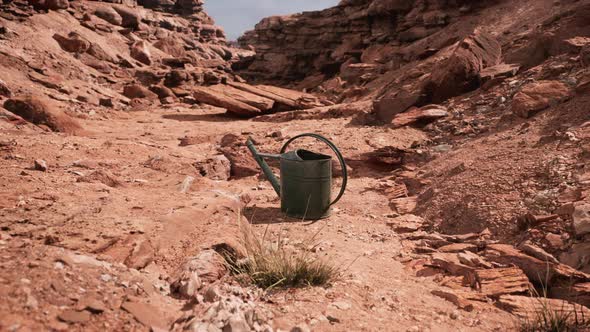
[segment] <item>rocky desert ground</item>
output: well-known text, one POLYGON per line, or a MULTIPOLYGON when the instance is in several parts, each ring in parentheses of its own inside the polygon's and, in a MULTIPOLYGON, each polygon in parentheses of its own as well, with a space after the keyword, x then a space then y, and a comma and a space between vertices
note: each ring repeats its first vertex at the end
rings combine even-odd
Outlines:
MULTIPOLYGON (((342 0, 337 6, 321 11, 265 18, 236 42, 227 41, 223 30, 205 12, 202 0, 1 0, 0 13, 0 331, 589 331, 590 325, 590 0, 342 0), (348 186, 328 219, 312 220, 290 218, 281 213, 280 200, 247 149, 246 140, 251 136, 260 152, 278 153, 286 141, 302 133, 318 133, 330 139, 341 151, 347 164, 348 186), (259 272, 247 274, 239 266, 253 266, 252 241, 259 245, 262 254, 279 253, 281 262, 323 263, 332 273, 326 282, 285 284, 288 273, 270 288, 255 282, 259 272)), ((307 137, 291 145, 331 155, 327 147, 307 137)), ((343 169, 334 163, 333 196, 343 181, 343 169)))

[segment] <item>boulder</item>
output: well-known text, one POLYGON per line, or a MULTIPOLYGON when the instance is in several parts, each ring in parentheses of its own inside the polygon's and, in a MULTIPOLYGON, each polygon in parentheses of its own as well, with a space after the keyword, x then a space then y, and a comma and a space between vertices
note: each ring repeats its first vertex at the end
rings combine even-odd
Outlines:
POLYGON ((101 48, 99 44, 90 42, 90 47, 86 53, 94 57, 99 60, 105 61, 113 63, 118 63, 119 61, 114 58, 101 48))
POLYGON ((184 70, 180 70, 176 69, 177 70, 173 70, 166 74, 164 82, 164 85, 171 88, 180 86, 181 85, 186 82, 190 81, 190 76, 188 72, 184 70))
POLYGON ((177 38, 168 37, 159 40, 153 44, 154 47, 171 56, 178 58, 182 58, 186 56, 186 52, 183 44, 177 38))
POLYGON ((424 223, 424 219, 418 216, 411 214, 406 214, 398 217, 394 218, 386 223, 389 227, 393 228, 396 233, 409 233, 417 231, 422 228, 424 223))
POLYGON ((176 97, 172 90, 160 84, 156 84, 158 85, 151 85, 149 89, 149 90, 157 95, 159 99, 163 99, 171 97, 174 98, 176 97))
POLYGON ((123 23, 123 19, 121 15, 114 9, 112 7, 104 6, 106 7, 101 7, 96 9, 94 13, 94 15, 114 25, 121 26, 123 23))
POLYGON ((151 65, 152 61, 151 57, 151 53, 145 41, 137 41, 131 45, 130 52, 131 57, 146 65, 151 65))
POLYGON ((29 95, 19 97, 6 100, 4 104, 4 108, 13 113, 34 124, 46 126, 54 131, 72 134, 82 133, 82 127, 77 121, 57 108, 55 104, 50 100, 44 97, 29 95))
POLYGON ((84 53, 90 49, 90 42, 89 42, 76 33, 72 31, 67 37, 57 33, 53 35, 53 39, 57 41, 61 48, 66 51, 72 53, 84 53))
POLYGON ((139 302, 136 298, 127 297, 125 301, 122 303, 120 308, 129 313, 139 322, 144 325, 146 330, 157 331, 165 331, 167 326, 169 325, 164 314, 160 310, 157 306, 152 305, 148 303, 139 302))
POLYGON ((579 204, 574 207, 574 211, 572 215, 573 224, 575 231, 578 236, 590 233, 590 203, 586 204, 579 204))
POLYGON ((125 86, 123 91, 123 95, 131 99, 137 98, 142 99, 144 98, 153 100, 158 99, 158 95, 151 91, 147 88, 141 85, 137 84, 130 84, 125 86))
POLYGON ((476 31, 458 44, 449 58, 442 63, 436 65, 432 73, 431 79, 425 88, 427 94, 434 103, 440 103, 448 99, 476 89, 480 86, 480 73, 484 68, 494 66, 500 63, 502 52, 501 46, 493 36, 481 31, 476 31))
POLYGON ((134 77, 143 85, 148 86, 160 83, 165 74, 156 71, 152 68, 146 68, 142 69, 139 69, 135 71, 134 77))
POLYGON ((563 83, 556 81, 538 81, 524 86, 521 91, 516 94, 513 99, 511 108, 513 113, 518 116, 526 119, 534 113, 545 109, 557 104, 569 98, 571 93, 570 89, 563 83))
POLYGON ((128 28, 138 29, 141 22, 141 17, 139 12, 137 9, 133 9, 121 6, 113 6, 113 9, 121 16, 122 20, 121 26, 128 28))
POLYGON ((559 262, 555 257, 548 253, 540 247, 536 246, 531 243, 527 241, 519 246, 519 249, 531 256, 541 260, 550 262, 558 264, 559 262))
POLYGON ((79 60, 84 64, 104 74, 110 74, 112 71, 112 69, 107 62, 99 60, 91 56, 86 54, 85 56, 81 56, 79 60))

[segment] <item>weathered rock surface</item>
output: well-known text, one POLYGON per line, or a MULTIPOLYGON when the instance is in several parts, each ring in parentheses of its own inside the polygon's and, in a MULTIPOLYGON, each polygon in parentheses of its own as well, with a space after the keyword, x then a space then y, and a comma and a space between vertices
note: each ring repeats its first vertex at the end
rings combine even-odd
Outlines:
POLYGON ((474 34, 464 39, 457 45, 450 58, 435 68, 432 74, 432 78, 426 87, 426 91, 433 103, 438 103, 446 100, 449 98, 474 90, 480 86, 480 75, 484 68, 494 66, 500 63, 502 52, 501 47, 497 40, 492 36, 481 31, 476 31, 474 34))
POLYGON ((71 33, 68 37, 58 34, 54 34, 53 37, 65 51, 73 53, 83 53, 89 50, 91 46, 89 42, 83 39, 76 33, 71 33))
POLYGON ((129 28, 137 29, 141 22, 141 16, 139 11, 132 9, 128 7, 118 5, 112 7, 121 17, 122 21, 121 26, 129 28))
POLYGON ((158 95, 151 91, 147 88, 141 85, 137 84, 129 84, 131 85, 126 85, 123 90, 123 95, 131 99, 135 98, 158 99, 158 95))
POLYGON ((122 25, 123 21, 123 19, 121 15, 114 9, 112 7, 104 6, 105 7, 100 7, 95 10, 93 14, 100 18, 101 18, 110 23, 118 26, 122 25))
POLYGON ((131 56, 135 59, 146 65, 151 65, 152 61, 151 57, 151 53, 145 41, 137 41, 131 46, 130 51, 131 56))
MULTIPOLYGON (((355 63, 376 64, 380 67, 397 68, 411 58, 424 51, 422 47, 409 50, 404 54, 404 47, 415 42, 432 37, 430 48, 438 49, 449 45, 449 35, 437 39, 433 37, 444 27, 461 19, 461 3, 435 1, 431 3, 400 1, 362 0, 358 1, 341 1, 337 6, 320 11, 283 16, 276 16, 265 18, 257 24, 254 30, 247 32, 238 40, 243 47, 251 46, 256 52, 254 59, 248 57, 240 73, 248 77, 287 82, 320 75, 328 78, 355 63)), ((490 3, 482 1, 470 5, 471 9, 476 10, 490 3)), ((367 73, 360 71, 354 75, 355 79, 367 73)), ((461 32, 456 40, 466 37, 461 32)))
POLYGON ((573 225, 577 235, 582 235, 590 233, 590 204, 579 204, 574 207, 574 211, 572 215, 573 225))
POLYGON ((188 261, 179 269, 175 278, 171 285, 171 290, 175 293, 182 297, 191 298, 195 296, 200 288, 205 284, 212 283, 216 281, 227 273, 226 263, 223 257, 213 250, 204 250, 196 256, 192 258, 188 261))
POLYGON ((255 116, 261 114, 261 110, 244 102, 234 99, 219 91, 208 87, 194 87, 192 95, 198 101, 207 104, 224 108, 228 110, 228 112, 243 116, 255 116))
POLYGON ((536 112, 550 107, 559 103, 570 97, 570 89, 563 83, 555 81, 541 81, 529 84, 523 87, 521 91, 516 94, 512 102, 512 112, 516 115, 523 118, 527 118, 536 112))
POLYGON ((68 115, 64 113, 56 107, 55 103, 43 97, 30 95, 19 97, 6 100, 3 106, 9 111, 34 124, 45 126, 54 131, 71 134, 82 133, 82 126, 75 120, 68 115))

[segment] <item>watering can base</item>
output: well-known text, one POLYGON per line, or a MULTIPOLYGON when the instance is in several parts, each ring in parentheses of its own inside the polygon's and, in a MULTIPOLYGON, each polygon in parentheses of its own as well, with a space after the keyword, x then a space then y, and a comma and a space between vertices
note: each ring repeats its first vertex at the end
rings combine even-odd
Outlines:
POLYGON ((332 212, 332 208, 328 208, 325 212, 321 214, 317 214, 317 213, 313 215, 300 213, 291 213, 285 209, 281 209, 283 213, 284 214, 289 218, 291 218, 301 220, 318 220, 325 219, 331 216, 332 212))

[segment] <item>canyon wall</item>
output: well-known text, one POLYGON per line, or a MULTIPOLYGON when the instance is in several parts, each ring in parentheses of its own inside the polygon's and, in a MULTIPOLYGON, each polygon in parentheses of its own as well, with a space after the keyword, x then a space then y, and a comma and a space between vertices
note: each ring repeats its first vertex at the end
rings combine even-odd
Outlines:
POLYGON ((345 79, 353 77, 367 79, 378 70, 398 68, 404 64, 421 57, 425 57, 439 49, 455 42, 470 33, 469 29, 460 29, 450 32, 442 29, 462 19, 468 19, 482 7, 488 5, 492 1, 426 0, 417 1, 399 0, 344 0, 334 7, 322 11, 308 12, 287 16, 275 16, 263 19, 253 30, 246 33, 238 40, 242 47, 250 47, 256 51, 256 57, 240 68, 244 76, 267 80, 271 79, 284 84, 290 82, 308 79, 304 87, 311 87, 326 79, 339 74, 345 79), (427 41, 413 47, 407 47, 421 40, 427 41))

